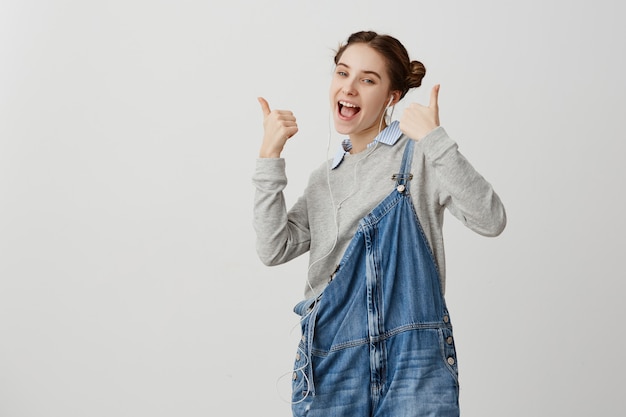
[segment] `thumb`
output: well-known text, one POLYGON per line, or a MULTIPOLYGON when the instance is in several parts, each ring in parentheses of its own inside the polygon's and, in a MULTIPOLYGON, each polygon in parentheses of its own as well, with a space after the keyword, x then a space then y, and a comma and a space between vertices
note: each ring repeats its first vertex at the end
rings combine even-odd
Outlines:
POLYGON ((262 111, 264 115, 265 116, 269 115, 271 111, 269 105, 269 103, 262 97, 258 97, 257 99, 259 102, 261 106, 262 111))
POLYGON ((440 84, 436 84, 432 89, 431 91, 429 107, 434 108, 438 108, 438 97, 440 86, 440 84))

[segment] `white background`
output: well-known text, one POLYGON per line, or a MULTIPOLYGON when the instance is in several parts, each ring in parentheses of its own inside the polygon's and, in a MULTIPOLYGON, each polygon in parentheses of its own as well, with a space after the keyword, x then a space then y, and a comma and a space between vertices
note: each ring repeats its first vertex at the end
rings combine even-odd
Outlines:
POLYGON ((198 1, 192 0, 0 1, 0 417, 63 416, 289 416, 289 374, 299 330, 291 307, 302 298, 307 256, 280 267, 267 268, 257 260, 251 223, 253 190, 250 180, 262 132, 258 95, 265 96, 272 107, 294 110, 301 130, 286 147, 289 205, 300 194, 310 173, 341 140, 329 126, 328 92, 334 48, 355 30, 370 29, 396 36, 429 69, 422 88, 404 99, 426 103, 431 86, 441 82, 440 107, 442 124, 474 166, 491 182, 505 204, 510 221, 500 238, 478 237, 449 215, 445 228, 448 262, 447 300, 454 319, 461 377, 461 404, 464 416, 614 416, 626 414, 623 398, 626 344, 624 330, 624 152, 626 29, 618 1, 328 1, 198 1))

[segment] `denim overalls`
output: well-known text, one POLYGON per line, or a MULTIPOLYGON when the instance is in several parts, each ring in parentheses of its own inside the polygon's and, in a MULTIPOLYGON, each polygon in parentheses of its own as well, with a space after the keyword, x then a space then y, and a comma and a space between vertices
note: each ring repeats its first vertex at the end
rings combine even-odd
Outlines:
POLYGON ((345 252, 333 278, 320 297, 302 301, 293 310, 302 317, 302 338, 297 351, 292 384, 292 410, 295 417, 389 417, 458 416, 458 370, 451 323, 442 293, 438 272, 433 255, 413 207, 409 192, 414 141, 408 139, 399 174, 394 175, 397 188, 359 222, 358 229, 345 252))

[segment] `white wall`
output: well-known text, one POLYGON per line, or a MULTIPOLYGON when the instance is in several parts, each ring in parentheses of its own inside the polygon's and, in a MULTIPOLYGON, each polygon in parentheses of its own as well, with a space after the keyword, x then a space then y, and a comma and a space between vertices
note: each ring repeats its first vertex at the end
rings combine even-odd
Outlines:
MULTIPOLYGON (((625 33, 617 1, 344 1, 170 1, 124 0, 92 2, 64 0, 1 1, 0 10, 0 417, 290 415, 288 377, 298 333, 296 316, 290 312, 303 291, 306 256, 282 267, 266 268, 256 258, 251 220, 253 189, 250 180, 262 132, 257 96, 264 95, 272 106, 294 110, 301 129, 285 151, 290 179, 287 197, 292 203, 304 186, 310 170, 326 158, 330 131, 327 98, 333 49, 353 31, 369 28, 397 36, 429 69, 422 88, 405 99, 426 102, 431 85, 441 82, 440 107, 442 123, 460 145, 461 150, 496 188, 507 208, 510 223, 502 236, 491 240, 471 233, 450 216, 445 228, 448 260, 448 303, 453 314, 460 360, 462 409, 465 416, 556 416, 623 415, 624 331, 624 185, 625 33)), ((332 149, 340 139, 332 132, 332 149)))

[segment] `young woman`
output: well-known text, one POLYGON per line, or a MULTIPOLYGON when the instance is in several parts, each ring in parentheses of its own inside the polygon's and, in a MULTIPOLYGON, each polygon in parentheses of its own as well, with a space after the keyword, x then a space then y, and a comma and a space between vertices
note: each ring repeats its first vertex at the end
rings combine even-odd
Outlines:
POLYGON ((409 104, 399 121, 387 122, 386 113, 412 88, 419 87, 426 70, 419 61, 411 61, 404 46, 395 38, 370 31, 353 33, 335 54, 336 65, 330 88, 330 102, 336 131, 348 137, 337 155, 312 173, 304 193, 288 211, 282 192, 287 183, 284 159, 279 158, 286 141, 298 132, 295 116, 290 111, 272 110, 265 99, 259 98, 264 117, 264 136, 253 179, 256 190, 254 214, 258 256, 267 265, 278 265, 309 251, 310 259, 304 300, 294 308, 302 318, 302 338, 298 348, 293 376, 293 416, 458 416, 458 371, 450 317, 444 300, 445 268, 442 229, 445 208, 472 230, 486 236, 498 236, 506 224, 505 208, 489 183, 460 154, 456 144, 439 125, 438 106, 439 85, 432 89, 429 105, 409 104))

